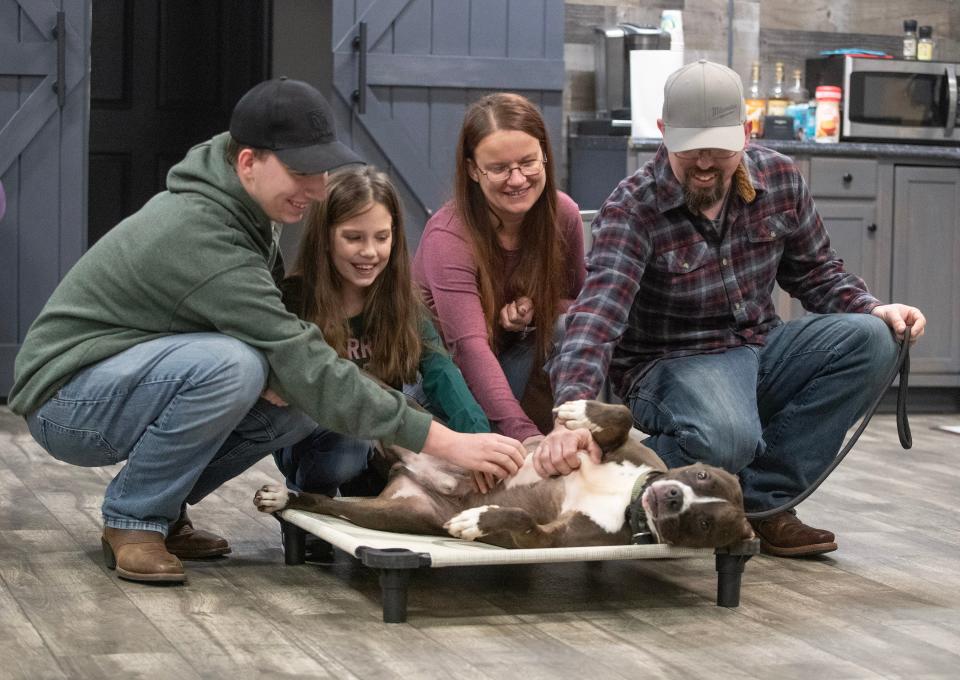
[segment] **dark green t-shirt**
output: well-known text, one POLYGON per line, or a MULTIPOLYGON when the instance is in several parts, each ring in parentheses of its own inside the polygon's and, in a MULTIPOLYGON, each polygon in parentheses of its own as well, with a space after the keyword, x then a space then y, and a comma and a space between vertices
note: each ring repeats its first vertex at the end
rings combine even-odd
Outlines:
MULTIPOLYGON (((431 410, 455 431, 471 433, 491 431, 489 421, 467 386, 462 374, 444 349, 438 333, 425 307, 422 311, 421 334, 422 352, 418 368, 424 392, 431 410)), ((345 357, 362 369, 366 369, 372 358, 373 344, 365 332, 364 315, 360 314, 348 319, 350 330, 345 357)), ((285 304, 289 310, 298 313, 301 290, 299 277, 287 277, 280 286, 285 304)))

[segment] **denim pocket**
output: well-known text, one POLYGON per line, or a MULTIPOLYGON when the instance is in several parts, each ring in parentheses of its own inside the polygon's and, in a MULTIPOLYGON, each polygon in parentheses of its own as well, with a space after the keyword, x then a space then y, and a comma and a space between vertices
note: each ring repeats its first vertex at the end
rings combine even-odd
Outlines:
POLYGON ((112 465, 118 463, 121 457, 106 441, 100 433, 94 430, 80 429, 65 427, 39 415, 37 417, 39 424, 40 443, 47 452, 57 459, 70 464, 87 467, 94 467, 112 465))

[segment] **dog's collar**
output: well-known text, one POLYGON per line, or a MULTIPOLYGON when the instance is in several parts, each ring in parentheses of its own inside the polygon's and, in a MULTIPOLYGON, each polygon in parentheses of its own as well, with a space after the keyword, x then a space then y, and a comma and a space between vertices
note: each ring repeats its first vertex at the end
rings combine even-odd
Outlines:
POLYGON ((655 535, 651 532, 647 520, 647 515, 642 503, 643 494, 653 481, 664 473, 657 471, 652 471, 647 474, 638 476, 631 492, 631 499, 625 511, 625 518, 631 530, 631 544, 648 544, 657 543, 655 535))

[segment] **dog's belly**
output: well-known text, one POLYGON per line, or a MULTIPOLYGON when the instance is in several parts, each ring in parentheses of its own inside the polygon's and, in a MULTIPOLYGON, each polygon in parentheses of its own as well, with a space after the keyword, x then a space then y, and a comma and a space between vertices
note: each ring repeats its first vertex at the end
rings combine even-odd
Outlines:
MULTIPOLYGON (((645 477, 654 469, 647 465, 637 466, 630 462, 609 462, 598 465, 592 462, 587 454, 580 453, 581 467, 561 478, 563 486, 562 499, 559 510, 560 514, 580 512, 608 533, 617 533, 625 522, 625 511, 631 500, 631 492, 638 477, 645 477)), ((505 489, 521 489, 544 481, 533 467, 532 456, 528 456, 521 470, 504 484, 505 489)))
POLYGON ((654 469, 646 465, 636 466, 629 462, 596 464, 592 462, 586 454, 581 454, 581 467, 564 478, 564 499, 561 512, 580 512, 608 533, 616 533, 623 527, 625 520, 625 510, 630 505, 632 491, 638 478, 646 478, 654 469))

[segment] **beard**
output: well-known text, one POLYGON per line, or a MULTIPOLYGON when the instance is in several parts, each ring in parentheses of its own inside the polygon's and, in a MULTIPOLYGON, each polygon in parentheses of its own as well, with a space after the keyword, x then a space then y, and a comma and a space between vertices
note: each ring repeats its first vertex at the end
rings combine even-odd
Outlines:
POLYGON ((707 171, 713 175, 713 182, 708 187, 701 187, 695 186, 693 176, 704 172, 695 167, 691 167, 685 172, 683 184, 684 199, 687 206, 695 215, 714 205, 723 198, 724 190, 722 175, 720 169, 715 169, 707 171))

